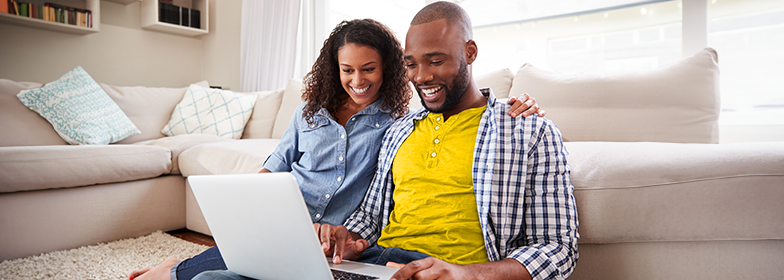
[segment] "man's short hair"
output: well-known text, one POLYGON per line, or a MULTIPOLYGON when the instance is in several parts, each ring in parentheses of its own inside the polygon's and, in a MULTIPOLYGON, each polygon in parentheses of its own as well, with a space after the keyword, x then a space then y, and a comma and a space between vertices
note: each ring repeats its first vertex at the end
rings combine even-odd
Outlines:
POLYGON ((448 25, 452 26, 461 27, 466 31, 467 39, 472 39, 473 36, 472 31, 472 26, 470 18, 466 11, 461 7, 454 3, 443 1, 439 1, 430 4, 421 9, 414 17, 409 25, 417 25, 427 23, 441 19, 445 19, 448 25))

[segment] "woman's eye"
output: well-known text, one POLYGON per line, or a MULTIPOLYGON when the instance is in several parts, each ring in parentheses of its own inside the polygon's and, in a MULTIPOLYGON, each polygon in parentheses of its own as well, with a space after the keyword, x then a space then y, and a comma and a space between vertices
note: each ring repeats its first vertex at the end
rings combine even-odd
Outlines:
POLYGON ((374 71, 376 69, 374 68, 366 68, 368 69, 363 69, 364 71, 370 73, 374 71))
POLYGON ((344 69, 342 70, 344 73, 348 73, 349 74, 353 72, 353 69, 344 69))

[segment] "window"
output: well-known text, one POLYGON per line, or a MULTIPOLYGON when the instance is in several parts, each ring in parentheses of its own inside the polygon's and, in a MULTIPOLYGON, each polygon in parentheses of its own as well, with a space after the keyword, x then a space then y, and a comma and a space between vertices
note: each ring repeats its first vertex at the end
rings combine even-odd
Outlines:
MULTIPOLYGON (((643 1, 621 0, 588 1, 568 0, 558 1, 536 0, 454 0, 468 11, 474 24, 474 36, 479 48, 479 58, 474 65, 474 74, 479 75, 501 68, 510 68, 514 72, 525 63, 560 73, 579 73, 594 72, 617 73, 633 70, 653 69, 678 61, 682 58, 682 1, 643 1)), ((720 119, 721 142, 784 141, 784 86, 780 83, 784 73, 784 0, 705 0, 708 8, 708 45, 718 51, 721 74, 722 113, 720 119)), ((328 0, 325 5, 326 21, 323 32, 324 39, 337 23, 345 19, 372 18, 384 23, 394 30, 403 43, 411 17, 429 1, 419 0, 328 0)))

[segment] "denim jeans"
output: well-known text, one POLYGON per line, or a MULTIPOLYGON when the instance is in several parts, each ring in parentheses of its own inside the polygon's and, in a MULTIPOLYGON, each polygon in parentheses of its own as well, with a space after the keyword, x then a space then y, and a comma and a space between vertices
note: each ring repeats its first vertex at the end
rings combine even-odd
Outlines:
MULTIPOLYGON (((232 272, 228 271, 221 257, 217 247, 213 247, 203 253, 174 266, 172 270, 172 279, 215 280, 246 280, 251 278, 245 277, 232 272), (185 262, 189 262, 183 268, 185 273, 181 273, 179 267, 185 262), (199 263, 204 260, 203 264, 199 263), (206 254, 208 256, 201 256, 206 254)), ((375 245, 366 250, 357 261, 360 262, 381 265, 385 265, 388 261, 405 264, 415 260, 423 259, 430 256, 422 253, 404 250, 396 248, 387 248, 375 245)))

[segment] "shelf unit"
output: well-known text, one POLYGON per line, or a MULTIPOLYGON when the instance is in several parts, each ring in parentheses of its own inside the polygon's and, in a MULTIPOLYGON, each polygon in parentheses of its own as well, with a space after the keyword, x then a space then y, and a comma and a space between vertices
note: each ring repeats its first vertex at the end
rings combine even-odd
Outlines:
POLYGON ((159 0, 141 0, 141 27, 144 29, 189 36, 198 36, 208 34, 209 30, 209 0, 174 1, 175 5, 198 10, 200 11, 200 19, 201 27, 200 29, 172 24, 159 21, 158 12, 159 6, 158 4, 159 0))
MULTIPOLYGON (((100 31, 100 0, 83 0, 84 5, 82 6, 73 5, 73 1, 65 3, 65 5, 89 10, 92 12, 93 22, 93 27, 90 28, 43 20, 41 19, 25 17, 4 13, 0 13, 0 22, 10 24, 50 30, 77 34, 92 34, 100 31)), ((62 3, 61 1, 53 0, 47 0, 46 2, 58 3, 62 3)), ((43 5, 44 2, 28 1, 37 4, 43 5)))
POLYGON ((121 4, 126 5, 136 2, 140 2, 142 0, 105 0, 108 1, 113 2, 121 4))

